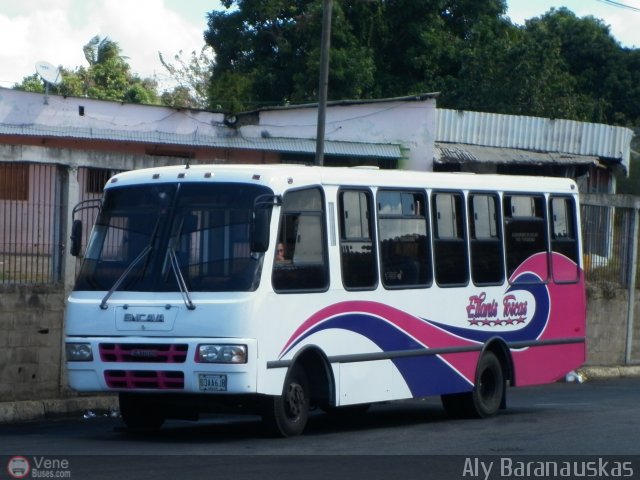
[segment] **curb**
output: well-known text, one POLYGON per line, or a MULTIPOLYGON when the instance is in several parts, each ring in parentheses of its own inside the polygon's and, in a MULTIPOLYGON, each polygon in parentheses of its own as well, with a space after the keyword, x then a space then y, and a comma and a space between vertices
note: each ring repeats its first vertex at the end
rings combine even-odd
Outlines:
POLYGON ((14 423, 68 415, 78 414, 89 410, 110 411, 118 407, 118 400, 117 396, 106 395, 104 396, 77 397, 50 399, 28 401, 0 402, 0 424, 7 423, 14 423))
POLYGON ((633 366, 586 366, 578 369, 577 371, 584 375, 585 379, 602 379, 611 378, 634 377, 640 377, 640 365, 635 365, 633 366))

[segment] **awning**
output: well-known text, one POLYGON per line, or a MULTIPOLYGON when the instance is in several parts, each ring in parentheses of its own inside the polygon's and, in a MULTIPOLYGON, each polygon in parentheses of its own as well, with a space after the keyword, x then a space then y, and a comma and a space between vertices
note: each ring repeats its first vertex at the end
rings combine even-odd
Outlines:
MULTIPOLYGON (((150 143, 156 145, 178 145, 182 146, 273 151, 288 153, 314 154, 316 150, 316 139, 265 137, 247 137, 239 135, 213 135, 196 131, 185 133, 162 132, 157 130, 149 131, 132 129, 126 130, 70 127, 32 124, 24 125, 14 125, 0 124, 0 135, 12 135, 46 137, 69 138, 84 140, 100 140, 118 142, 129 142, 150 143)), ((391 159, 400 159, 402 155, 400 145, 372 143, 337 141, 325 141, 325 154, 330 155, 356 157, 365 157, 391 159)))
POLYGON ((507 148, 455 143, 436 142, 434 152, 434 162, 438 164, 511 164, 540 166, 545 165, 592 165, 596 166, 601 165, 600 159, 596 156, 580 155, 557 152, 545 152, 507 148))

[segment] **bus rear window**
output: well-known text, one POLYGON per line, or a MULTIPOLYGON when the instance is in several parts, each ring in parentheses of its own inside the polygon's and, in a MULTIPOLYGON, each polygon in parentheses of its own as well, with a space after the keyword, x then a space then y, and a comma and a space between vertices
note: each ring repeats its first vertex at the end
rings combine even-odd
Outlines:
MULTIPOLYGON (((543 195, 508 195, 504 195, 503 206, 507 271, 509 278, 522 263, 533 255, 547 252, 547 224, 545 220, 545 200, 543 195)), ((542 276, 539 281, 546 281, 549 275, 547 266, 545 261, 540 272, 542 276)))

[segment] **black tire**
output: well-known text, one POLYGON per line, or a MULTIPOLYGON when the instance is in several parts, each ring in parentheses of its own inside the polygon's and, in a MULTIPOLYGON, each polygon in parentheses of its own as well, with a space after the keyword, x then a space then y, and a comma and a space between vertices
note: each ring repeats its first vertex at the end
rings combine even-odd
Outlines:
POLYGON ((475 385, 471 392, 467 392, 442 396, 441 400, 447 414, 455 418, 485 418, 495 415, 502 404, 506 389, 506 384, 502 366, 496 355, 492 351, 487 351, 482 356, 478 364, 476 372, 475 385))
POLYGON ((269 434, 274 436, 287 437, 300 435, 304 430, 308 421, 310 406, 309 386, 307 376, 302 368, 295 366, 290 371, 287 376, 283 389, 282 395, 273 397, 267 397, 263 411, 263 422, 269 434))
POLYGON ((119 404, 121 417, 128 428, 133 429, 137 429, 156 430, 162 427, 166 419, 166 417, 161 410, 148 396, 129 393, 119 393, 119 404))

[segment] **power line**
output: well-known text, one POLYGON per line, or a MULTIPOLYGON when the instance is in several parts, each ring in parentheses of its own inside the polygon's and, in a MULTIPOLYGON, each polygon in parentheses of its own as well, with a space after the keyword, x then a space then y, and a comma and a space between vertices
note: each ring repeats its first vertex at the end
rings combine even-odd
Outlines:
POLYGON ((633 11, 640 12, 640 8, 632 6, 627 4, 612 0, 598 0, 596 1, 620 8, 628 9, 633 11))

